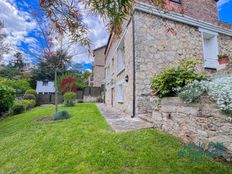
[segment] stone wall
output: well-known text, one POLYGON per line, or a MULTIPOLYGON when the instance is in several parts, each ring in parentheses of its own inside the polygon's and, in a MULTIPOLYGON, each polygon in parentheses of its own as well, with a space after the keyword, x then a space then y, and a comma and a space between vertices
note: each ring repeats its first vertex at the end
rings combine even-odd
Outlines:
POLYGON ((180 98, 174 97, 172 98, 162 98, 164 99, 153 98, 153 110, 152 119, 154 124, 154 128, 158 129, 171 134, 182 139, 186 143, 193 143, 197 145, 202 144, 207 144, 212 142, 217 143, 223 143, 225 148, 225 157, 228 161, 232 161, 232 118, 225 115, 220 112, 215 105, 213 101, 212 103, 207 97, 202 97, 200 102, 195 104, 185 104, 180 98))
MULTIPOLYGON (((201 71, 209 73, 210 71, 205 70, 203 65, 204 61, 203 46, 201 33, 198 27, 196 27, 156 16, 138 11, 136 11, 134 15, 135 19, 135 39, 136 73, 136 114, 141 117, 151 117, 152 110, 152 106, 150 102, 152 89, 151 88, 150 82, 152 78, 155 74, 159 74, 165 67, 169 67, 176 66, 180 59, 186 59, 194 58, 202 63, 197 66, 198 71, 201 71)), ((224 35, 219 33, 218 36, 219 54, 227 54, 232 60, 232 37, 224 35)))
MULTIPOLYGON (((155 74, 159 74, 165 67, 171 67, 177 65, 180 59, 186 59, 195 58, 200 61, 203 61, 203 48, 201 34, 198 30, 198 28, 194 27, 181 23, 162 18, 152 15, 137 11, 134 16, 135 16, 135 33, 136 75, 136 103, 137 109, 136 113, 139 115, 151 114, 152 110, 152 107, 150 103, 151 91, 150 82, 152 78, 155 74)), ((202 71, 204 66, 199 65, 198 69, 202 71)))

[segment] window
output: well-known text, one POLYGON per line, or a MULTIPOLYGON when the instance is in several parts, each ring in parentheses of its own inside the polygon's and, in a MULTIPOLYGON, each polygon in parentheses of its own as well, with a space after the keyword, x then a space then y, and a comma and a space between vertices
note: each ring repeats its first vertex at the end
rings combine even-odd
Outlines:
POLYGON ((171 0, 169 1, 175 2, 180 4, 181 2, 181 0, 171 0))
POLYGON ((117 65, 117 72, 120 73, 123 69, 124 71, 124 41, 122 41, 122 42, 118 49, 117 65))
POLYGON ((202 34, 203 49, 204 55, 205 65, 204 63, 205 68, 216 69, 218 68, 218 53, 219 55, 218 46, 218 41, 217 36, 218 34, 214 32, 209 31, 202 29, 200 29, 200 30, 202 34))
POLYGON ((124 102, 123 101, 123 80, 121 80, 118 84, 118 88, 117 101, 120 103, 124 102))
POLYGON ((43 86, 48 86, 48 81, 43 81, 43 86))

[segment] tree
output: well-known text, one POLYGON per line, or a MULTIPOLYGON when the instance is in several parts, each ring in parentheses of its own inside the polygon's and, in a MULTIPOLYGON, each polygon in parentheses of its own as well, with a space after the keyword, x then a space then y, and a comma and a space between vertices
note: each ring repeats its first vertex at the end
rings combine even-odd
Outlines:
POLYGON ((0 23, 0 61, 2 61, 3 57, 3 55, 8 53, 10 49, 9 50, 9 45, 5 43, 6 37, 7 39, 7 34, 3 31, 4 27, 4 24, 1 20, 0 23))
MULTIPOLYGON (((47 15, 55 25, 57 30, 60 32, 64 32, 69 31, 72 35, 74 40, 80 40, 84 45, 86 40, 87 42, 86 36, 82 37, 75 31, 80 31, 83 33, 87 33, 87 29, 82 17, 84 12, 80 10, 78 10, 81 5, 83 5, 87 8, 89 8, 92 12, 96 13, 102 17, 106 21, 108 21, 106 25, 109 29, 111 31, 117 34, 121 33, 122 27, 122 23, 126 18, 127 16, 131 14, 133 7, 134 0, 80 0, 76 1, 72 0, 71 1, 63 0, 41 0, 40 5, 47 15)), ((149 2, 159 6, 164 6, 164 0, 149 0, 149 2)))
POLYGON ((25 66, 24 60, 23 56, 21 52, 16 52, 14 55, 14 56, 16 59, 11 62, 10 63, 13 68, 15 68, 20 71, 23 71, 25 66))
POLYGON ((57 85, 58 78, 57 76, 59 68, 60 68, 66 65, 71 63, 72 56, 68 55, 67 50, 59 49, 55 52, 48 52, 45 54, 44 61, 47 63, 48 67, 52 68, 54 73, 54 77, 55 91, 55 113, 59 112, 58 111, 58 83, 57 85))

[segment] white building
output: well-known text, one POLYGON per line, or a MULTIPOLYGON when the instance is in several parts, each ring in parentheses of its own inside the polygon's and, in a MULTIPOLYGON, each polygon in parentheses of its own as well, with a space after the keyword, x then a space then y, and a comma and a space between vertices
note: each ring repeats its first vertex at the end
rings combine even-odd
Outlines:
POLYGON ((37 95, 38 94, 42 94, 55 93, 55 89, 54 82, 52 81, 45 80, 43 81, 37 81, 36 88, 37 95))

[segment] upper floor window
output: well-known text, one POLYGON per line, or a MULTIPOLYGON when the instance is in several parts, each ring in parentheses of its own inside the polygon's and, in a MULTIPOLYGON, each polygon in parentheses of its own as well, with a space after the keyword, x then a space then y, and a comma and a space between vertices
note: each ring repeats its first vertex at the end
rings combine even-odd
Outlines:
POLYGON ((48 81, 43 81, 43 86, 48 86, 48 81))
POLYGON ((120 72, 124 69, 124 65, 125 57, 124 58, 125 54, 124 47, 124 42, 123 40, 118 49, 117 64, 117 71, 120 72))

